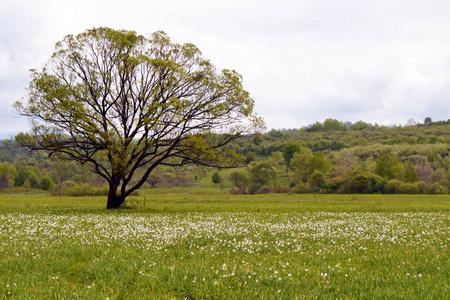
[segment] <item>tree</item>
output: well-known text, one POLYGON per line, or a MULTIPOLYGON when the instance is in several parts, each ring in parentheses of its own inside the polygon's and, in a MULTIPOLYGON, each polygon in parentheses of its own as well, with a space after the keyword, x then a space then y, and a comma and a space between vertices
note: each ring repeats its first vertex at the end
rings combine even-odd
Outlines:
POLYGON ((325 187, 327 179, 325 175, 319 170, 315 170, 311 175, 309 179, 309 183, 311 187, 317 190, 318 190, 321 188, 325 187))
POLYGON ((300 151, 300 145, 296 143, 287 143, 283 148, 283 157, 287 168, 291 168, 290 163, 292 158, 294 154, 295 153, 300 151))
POLYGON ((267 161, 265 161, 260 163, 256 164, 251 168, 249 173, 250 177, 250 184, 251 182, 250 193, 257 192, 260 188, 270 183, 275 183, 277 178, 277 173, 274 167, 267 161))
POLYGON ((425 126, 429 126, 432 125, 433 122, 432 121, 431 117, 426 117, 424 120, 424 124, 425 126))
POLYGON ((40 188, 44 190, 51 190, 53 188, 54 184, 51 178, 47 175, 40 179, 39 184, 40 188))
POLYGON ((418 179, 418 175, 415 169, 415 166, 413 161, 411 160, 410 159, 406 165, 404 172, 404 178, 405 182, 409 183, 413 183, 417 181, 418 179))
POLYGON ((315 153, 314 154, 311 160, 311 162, 310 168, 312 169, 310 171, 311 175, 315 171, 317 170, 323 173, 329 172, 328 171, 330 166, 323 153, 324 152, 319 151, 315 153))
POLYGON ((0 190, 4 189, 11 188, 14 186, 14 179, 16 174, 16 170, 15 167, 7 162, 2 162, 4 163, 0 163, 0 190))
POLYGON ((335 119, 333 119, 329 118, 325 120, 323 124, 323 130, 326 131, 334 130, 337 131, 341 131, 346 130, 346 126, 342 122, 335 119))
POLYGON ((248 179, 245 175, 235 171, 230 175, 229 179, 238 189, 239 187, 239 193, 244 194, 245 194, 245 189, 248 183, 248 179))
POLYGON ((238 138, 251 134, 264 127, 264 121, 253 112, 254 102, 242 85, 242 77, 234 71, 227 70, 217 73, 213 65, 201 56, 199 49, 194 44, 173 44, 165 33, 157 32, 147 38, 132 31, 95 28, 75 36, 69 35, 56 45, 56 50, 41 71, 33 70, 27 103, 17 102, 14 107, 20 115, 30 118, 32 127, 30 132, 18 134, 15 141, 33 150, 47 150, 51 155, 88 165, 109 183, 107 208, 118 208, 126 197, 139 188, 158 165, 179 166, 191 163, 215 167, 233 167, 239 165, 242 157, 221 147, 238 138))
POLYGON ((408 118, 406 125, 404 126, 414 126, 418 124, 418 122, 411 118, 409 120, 408 118))
POLYGON ((219 184, 221 182, 221 178, 219 173, 217 172, 215 172, 212 176, 212 182, 215 184, 219 184))
POLYGON ((375 169, 375 173, 380 176, 389 179, 393 179, 402 171, 402 166, 397 160, 395 157, 386 152, 385 151, 378 159, 375 169))
POLYGON ((309 177, 311 169, 311 161, 313 157, 312 151, 309 148, 305 147, 300 147, 300 151, 295 153, 294 153, 293 157, 291 161, 291 165, 293 169, 295 174, 302 182, 306 182, 308 177, 309 177))

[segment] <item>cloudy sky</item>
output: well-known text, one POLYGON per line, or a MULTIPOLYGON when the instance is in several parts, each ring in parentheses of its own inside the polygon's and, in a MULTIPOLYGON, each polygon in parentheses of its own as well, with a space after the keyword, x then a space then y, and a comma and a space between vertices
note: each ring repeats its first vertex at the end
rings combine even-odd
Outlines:
POLYGON ((156 1, 134 0, 1 0, 0 6, 0 138, 8 138, 28 128, 28 121, 14 114, 11 104, 25 96, 30 77, 29 69, 41 67, 54 51, 54 44, 68 34, 77 34, 89 28, 103 26, 119 29, 133 30, 140 34, 146 35, 158 30, 164 30, 173 41, 181 43, 190 42, 196 44, 207 58, 219 69, 225 68, 237 70, 244 77, 244 86, 255 100, 257 113, 265 119, 268 129, 297 128, 328 118, 354 122, 359 120, 386 125, 405 124, 409 118, 421 122, 428 116, 435 120, 450 120, 450 3, 446 0, 234 0, 221 1, 201 0, 176 0, 156 1))

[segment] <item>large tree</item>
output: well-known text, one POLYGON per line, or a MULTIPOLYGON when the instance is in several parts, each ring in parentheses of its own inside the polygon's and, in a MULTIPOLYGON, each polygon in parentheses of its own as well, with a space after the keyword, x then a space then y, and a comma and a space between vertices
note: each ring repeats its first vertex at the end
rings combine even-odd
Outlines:
POLYGON ((52 155, 90 165, 92 170, 104 178, 109 184, 107 208, 118 208, 126 197, 142 185, 157 165, 177 166, 190 163, 218 167, 233 167, 239 163, 240 157, 234 153, 223 150, 222 146, 239 137, 255 132, 264 126, 263 120, 253 113, 254 101, 243 88, 241 76, 234 71, 226 70, 217 72, 212 64, 201 56, 199 49, 192 44, 173 44, 165 33, 157 32, 148 37, 141 36, 132 31, 95 28, 75 36, 69 35, 56 44, 56 50, 41 71, 33 70, 27 102, 16 102, 15 107, 19 114, 31 118, 31 131, 15 136, 19 143, 33 150, 47 150, 52 155))

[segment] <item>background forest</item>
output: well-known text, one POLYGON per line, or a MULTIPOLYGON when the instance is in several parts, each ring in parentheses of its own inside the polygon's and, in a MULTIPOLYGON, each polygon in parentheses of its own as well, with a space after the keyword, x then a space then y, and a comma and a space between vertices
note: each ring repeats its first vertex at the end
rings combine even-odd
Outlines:
MULTIPOLYGON (((213 186, 229 190, 233 193, 332 193, 447 194, 450 190, 450 120, 433 122, 430 118, 426 118, 422 124, 410 120, 406 126, 382 126, 369 124, 361 121, 354 123, 328 119, 322 123, 318 122, 301 129, 272 130, 266 133, 236 140, 226 147, 242 155, 244 164, 241 168, 224 170, 207 168, 193 165, 176 168, 172 167, 158 166, 148 179, 145 188, 184 186, 213 186)), ((2 140, 0 144, 0 190, 10 192, 34 189, 50 190, 54 195, 107 195, 108 189, 104 180, 91 172, 88 167, 48 157, 44 152, 35 153, 18 147, 14 140, 2 140)))

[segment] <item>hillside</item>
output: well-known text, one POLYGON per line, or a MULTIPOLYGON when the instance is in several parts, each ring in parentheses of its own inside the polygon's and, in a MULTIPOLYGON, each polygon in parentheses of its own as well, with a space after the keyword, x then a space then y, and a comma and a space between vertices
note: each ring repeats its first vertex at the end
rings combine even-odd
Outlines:
MULTIPOLYGON (((449 157, 450 147, 450 121, 427 122, 408 126, 387 127, 360 122, 353 124, 327 118, 323 123, 317 122, 304 128, 296 129, 271 130, 265 133, 233 141, 227 147, 243 156, 243 168, 235 170, 218 170, 196 166, 186 166, 181 168, 159 167, 153 172, 147 181, 146 188, 196 185, 202 186, 211 181, 211 176, 217 171, 222 183, 215 186, 227 189, 234 187, 232 192, 237 193, 295 192, 334 193, 448 193, 450 189, 449 157)), ((2 140, 0 144, 0 189, 6 190, 41 189, 51 190, 56 194, 106 194, 103 180, 89 171, 88 167, 60 161, 55 158, 48 158, 45 153, 32 153, 25 149, 19 148, 13 140, 2 140)))

